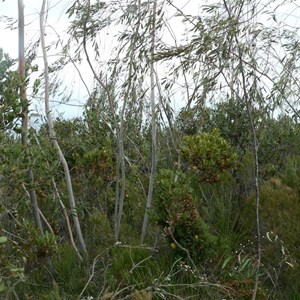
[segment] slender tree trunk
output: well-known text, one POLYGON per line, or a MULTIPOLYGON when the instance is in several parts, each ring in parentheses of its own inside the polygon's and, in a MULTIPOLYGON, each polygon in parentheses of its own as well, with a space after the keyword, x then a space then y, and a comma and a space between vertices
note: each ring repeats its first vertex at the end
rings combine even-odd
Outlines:
POLYGON ((261 240, 260 217, 260 204, 259 181, 259 172, 258 149, 258 143, 256 131, 252 113, 253 108, 251 99, 247 93, 246 84, 246 77, 243 70, 242 52, 239 47, 239 61, 241 69, 242 75, 244 99, 246 104, 246 108, 252 135, 252 150, 254 158, 254 177, 255 199, 255 207, 256 239, 256 270, 252 300, 255 300, 257 295, 259 279, 259 272, 261 264, 261 240))
MULTIPOLYGON (((67 209, 64 204, 59 193, 59 191, 56 183, 54 178, 53 176, 51 180, 54 188, 55 194, 63 213, 66 223, 67 228, 71 243, 78 257, 81 261, 83 260, 73 238, 73 234, 71 226, 67 209)), ((41 146, 37 136, 35 134, 35 139, 38 146, 42 153, 43 150, 41 146)), ((50 165, 48 161, 46 163, 48 168, 50 169, 50 165)), ((42 217, 42 212, 41 215, 42 217)), ((52 232, 53 234, 53 229, 52 232)))
MULTIPOLYGON (((26 91, 25 74, 25 60, 24 37, 24 4, 22 0, 18 0, 18 14, 19 44, 19 70, 21 82, 20 89, 20 98, 23 102, 22 115, 22 142, 28 161, 30 161, 30 157, 28 153, 28 140, 29 110, 28 112, 29 103, 27 99, 26 91)), ((28 187, 32 209, 35 222, 37 229, 43 234, 43 228, 40 216, 39 210, 36 193, 34 187, 34 174, 30 166, 27 171, 27 179, 28 187)))
MULTIPOLYGON (((103 89, 107 95, 110 107, 111 112, 114 117, 114 124, 116 131, 118 127, 116 118, 116 114, 114 104, 114 98, 112 94, 107 86, 101 79, 97 73, 90 59, 87 49, 87 23, 90 17, 90 7, 91 5, 90 0, 87 0, 86 7, 87 11, 83 26, 83 47, 86 58, 89 66, 93 74, 95 79, 103 89)), ((120 143, 119 141, 118 146, 119 151, 118 151, 116 167, 116 193, 115 200, 114 223, 114 234, 115 240, 117 243, 119 236, 119 215, 120 205, 119 196, 120 198, 119 191, 119 181, 120 175, 119 177, 120 155, 120 143)), ((124 190, 123 195, 125 192, 125 179, 121 189, 124 190)), ((125 175, 125 167, 123 173, 125 175)), ((120 142, 120 137, 119 140, 120 142)))
POLYGON ((156 124, 155 101, 155 82, 154 59, 155 41, 156 31, 156 18, 157 0, 154 0, 153 5, 152 21, 151 44, 151 58, 150 75, 151 97, 151 121, 152 133, 151 166, 151 171, 149 183, 148 193, 146 206, 143 223, 142 229, 141 240, 142 245, 145 239, 146 234, 148 225, 148 218, 152 200, 153 194, 154 185, 154 181, 156 170, 156 147, 157 149, 156 142, 156 124))
POLYGON ((119 224, 118 220, 119 212, 119 184, 120 174, 119 170, 120 162, 120 157, 119 152, 117 156, 116 167, 116 185, 115 196, 115 200, 114 219, 114 234, 115 242, 118 242, 119 236, 119 224))
MULTIPOLYGON (((252 300, 255 300, 257 295, 259 280, 259 272, 261 264, 261 239, 260 216, 260 203, 259 180, 259 171, 258 148, 258 143, 256 131, 252 113, 253 107, 252 102, 253 95, 251 98, 248 94, 247 88, 246 75, 244 71, 243 55, 242 49, 238 46, 238 56, 242 79, 243 96, 246 106, 247 113, 251 131, 252 135, 252 150, 254 158, 254 177, 255 199, 255 212, 256 234, 256 269, 253 292, 252 300)), ((236 43, 240 46, 237 36, 236 37, 236 43)), ((254 80, 254 85, 255 87, 256 78, 254 80)))
POLYGON ((49 101, 49 84, 48 63, 45 40, 44 26, 45 18, 45 12, 46 0, 43 0, 40 16, 40 23, 41 43, 43 55, 44 63, 45 92, 45 108, 50 139, 57 152, 62 165, 64 171, 69 200, 71 212, 76 233, 79 244, 82 251, 85 256, 89 255, 88 254, 85 243, 82 233, 80 224, 77 212, 76 205, 70 173, 68 164, 61 149, 57 140, 52 119, 49 101))
MULTIPOLYGON (((126 102, 124 98, 124 101, 121 113, 121 120, 119 132, 119 154, 118 163, 121 164, 121 190, 120 195, 115 195, 118 197, 117 204, 117 220, 115 220, 116 224, 115 225, 115 239, 116 243, 119 239, 119 236, 121 220, 123 212, 124 200, 125 196, 126 182, 125 156, 124 143, 124 114, 127 101, 126 102)), ((119 166, 118 164, 117 172, 119 172, 119 166)), ((116 190, 119 191, 119 188, 116 190)))
POLYGON ((239 47, 239 57, 242 74, 243 86, 245 103, 252 135, 252 148, 254 159, 254 177, 255 199, 255 213, 256 219, 255 217, 256 227, 256 270, 252 300, 255 300, 257 295, 259 279, 259 272, 261 264, 261 240, 260 217, 260 204, 259 181, 259 172, 258 149, 258 144, 255 126, 252 114, 252 102, 248 95, 246 88, 246 78, 243 70, 242 53, 239 47))
POLYGON ((52 179, 52 183, 55 190, 55 193, 61 207, 66 223, 67 228, 71 243, 78 257, 81 261, 83 260, 79 252, 74 240, 70 222, 67 210, 62 200, 61 199, 56 183, 53 177, 52 179))
POLYGON ((141 0, 138 0, 138 20, 135 26, 135 32, 133 33, 133 37, 131 43, 131 48, 129 65, 128 78, 128 82, 126 91, 124 97, 124 101, 122 106, 121 115, 121 119, 119 133, 119 155, 117 161, 117 175, 119 172, 119 167, 121 164, 121 191, 119 195, 119 191, 118 182, 117 182, 115 210, 115 239, 116 243, 119 239, 119 236, 121 220, 123 212, 124 200, 125 196, 126 184, 126 169, 125 160, 124 137, 124 118, 126 106, 128 102, 129 97, 132 86, 132 78, 133 70, 134 56, 135 46, 137 42, 139 29, 140 28, 141 14, 140 10, 141 8, 141 0))
MULTIPOLYGON (((237 46, 237 55, 239 66, 240 73, 242 78, 242 85, 243 97, 240 97, 231 84, 229 89, 245 102, 248 117, 250 128, 252 135, 252 150, 254 158, 254 177, 255 199, 255 208, 256 236, 256 271, 255 275, 253 292, 252 296, 252 300, 256 299, 257 295, 259 280, 259 272, 261 265, 261 239, 260 216, 260 203, 259 180, 259 172, 258 149, 258 143, 256 131, 252 113, 253 107, 252 101, 255 98, 257 78, 254 72, 254 80, 253 84, 254 92, 252 95, 249 95, 249 89, 247 89, 248 84, 246 77, 247 75, 244 70, 245 66, 243 58, 243 51, 238 36, 236 28, 234 28, 234 39, 237 46)), ((229 17, 233 17, 232 16, 231 10, 226 0, 223 0, 224 5, 229 17)), ((242 6, 239 10, 240 15, 242 11, 242 6)), ((254 11, 251 9, 246 9, 249 11, 254 11)), ((240 4, 244 5, 245 3, 240 4)))
MULTIPOLYGON (((259 172, 258 149, 258 143, 255 125, 254 122, 252 112, 253 107, 252 102, 253 96, 249 97, 247 90, 246 76, 244 72, 244 65, 242 57, 242 49, 238 46, 239 61, 242 77, 242 85, 245 103, 251 131, 252 135, 252 148, 254 159, 254 177, 255 199, 255 211, 256 233, 256 271, 253 291, 252 300, 256 299, 257 295, 259 280, 259 272, 261 264, 261 240, 260 217, 260 203, 259 180, 259 172)), ((236 36, 237 45, 240 45, 238 40, 236 36)), ((256 78, 254 78, 254 86, 256 86, 255 81, 256 83, 256 78)))

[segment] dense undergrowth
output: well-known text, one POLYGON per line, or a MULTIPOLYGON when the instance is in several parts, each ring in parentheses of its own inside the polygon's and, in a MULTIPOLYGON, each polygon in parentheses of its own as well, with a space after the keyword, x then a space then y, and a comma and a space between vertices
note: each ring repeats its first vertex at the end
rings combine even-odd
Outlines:
MULTIPOLYGON (((41 235, 34 227, 24 176, 29 164, 23 157, 18 137, 2 134, 1 153, 1 184, 0 291, 2 299, 251 299, 256 267, 255 209, 253 186, 253 158, 250 150, 250 139, 243 139, 244 145, 235 143, 225 125, 217 124, 218 119, 208 121, 194 132, 185 133, 182 128, 176 134, 183 136, 176 151, 170 147, 170 137, 167 131, 160 131, 159 136, 160 149, 157 174, 155 184, 153 209, 150 214, 150 225, 145 245, 139 245, 148 179, 149 166, 145 162, 150 150, 146 143, 147 130, 135 136, 128 136, 127 143, 134 142, 135 147, 128 146, 128 159, 126 169, 126 190, 123 216, 120 231, 120 241, 114 241, 114 213, 116 178, 115 169, 115 145, 111 134, 99 123, 99 130, 95 126, 96 122, 86 118, 81 120, 57 120, 55 124, 58 135, 70 166, 78 205, 77 209, 90 257, 81 260, 71 244, 64 216, 59 204, 59 196, 67 208, 66 190, 61 169, 45 135, 46 128, 31 132, 31 155, 34 159, 29 163, 35 174, 35 188, 38 195, 40 208, 49 224, 44 223, 45 234, 41 235)), ((300 176, 299 128, 288 116, 265 121, 272 123, 272 134, 264 132, 264 128, 259 132, 263 139, 260 150, 260 158, 262 258, 257 299, 299 299, 300 281, 299 253, 300 235, 298 223, 300 212, 299 182, 300 176)))
MULTIPOLYGON (((77 1, 49 5, 45 19, 45 0, 40 15, 40 32, 24 47, 23 1, 19 1, 19 72, 15 61, 0 48, 0 299, 51 299, 105 300, 122 299, 144 300, 161 299, 251 299, 300 300, 300 204, 300 183, 299 70, 299 28, 294 24, 297 4, 292 11, 292 1, 190 1, 184 4, 174 1, 77 1), (61 117, 51 120, 58 101, 65 104, 77 93, 80 102, 87 100, 81 117, 71 120, 61 117), (50 26, 51 11, 61 5, 68 21, 62 32, 56 32, 56 25, 50 26), (40 45, 43 53, 44 68, 39 70, 40 45), (70 67, 78 72, 78 79, 69 77, 70 67), (46 110, 41 112, 39 105, 44 102, 46 110), (81 93, 84 84, 87 99, 81 93), (93 80, 93 88, 89 88, 89 79, 93 80), (177 23, 183 26, 177 31, 177 23)), ((10 29, 15 28, 14 19, 4 16, 1 20, 10 29)))

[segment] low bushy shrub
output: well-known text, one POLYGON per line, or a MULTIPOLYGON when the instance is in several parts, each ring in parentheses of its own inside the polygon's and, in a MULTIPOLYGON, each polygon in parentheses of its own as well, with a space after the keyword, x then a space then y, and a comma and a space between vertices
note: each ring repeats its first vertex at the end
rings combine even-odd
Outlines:
POLYGON ((209 232, 209 228, 204 222, 195 206, 193 193, 188 183, 188 179, 183 173, 170 170, 162 170, 157 177, 155 212, 156 214, 156 220, 158 224, 164 231, 175 256, 183 257, 187 258, 188 253, 194 261, 199 262, 203 261, 212 250, 212 247, 215 241, 215 237, 209 232))

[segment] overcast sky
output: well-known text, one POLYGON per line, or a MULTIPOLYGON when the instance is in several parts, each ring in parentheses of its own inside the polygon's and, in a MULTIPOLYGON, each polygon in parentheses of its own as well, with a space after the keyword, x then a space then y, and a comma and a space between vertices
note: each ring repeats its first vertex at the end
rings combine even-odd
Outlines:
MULTIPOLYGON (((12 25, 14 29, 7 28, 9 22, 5 22, 5 17, 12 18, 12 20, 17 20, 18 14, 18 0, 6 0, 0 3, 0 14, 1 18, 0 27, 0 47, 13 58, 17 58, 18 54, 18 41, 17 22, 12 25)), ((46 29, 47 34, 46 39, 47 46, 52 42, 58 40, 57 34, 63 38, 66 37, 69 21, 65 13, 66 9, 72 4, 73 0, 53 0, 48 2, 49 6, 47 24, 50 25, 46 29)), ((25 6, 25 19, 26 29, 25 44, 27 45, 35 41, 39 38, 39 14, 43 0, 24 0, 25 6)), ((70 104, 77 105, 83 105, 87 98, 87 93, 80 81, 78 75, 72 66, 68 69, 64 70, 63 75, 68 83, 68 87, 73 93, 70 104)), ((294 4, 288 4, 279 9, 277 15, 281 20, 291 26, 295 27, 300 26, 300 17, 299 8, 294 4)), ((212 3, 212 0, 174 0, 173 3, 180 8, 187 14, 196 15, 199 11, 199 7, 201 3, 212 3)), ((63 112, 65 117, 73 117, 82 114, 82 107, 59 105, 53 101, 53 111, 63 112)), ((173 18, 172 29, 180 40, 180 35, 184 33, 184 24, 177 19, 173 18)), ((90 89, 93 85, 92 74, 87 65, 82 65, 80 70, 84 75, 90 89)), ((110 54, 113 32, 107 32, 107 35, 101 41, 101 46, 107 50, 110 54)), ((50 62, 55 60, 55 52, 48 52, 50 62)), ((41 101, 40 105, 35 103, 37 111, 43 111, 43 105, 41 101)), ((42 59, 38 58, 38 64, 42 66, 42 59)), ((168 11, 171 17, 174 12, 168 11)), ((51 99, 55 101, 60 99, 51 99)))
MULTIPOLYGON (((0 47, 13 58, 18 58, 18 38, 17 23, 13 24, 12 28, 7 28, 10 22, 5 17, 11 18, 16 21, 18 16, 18 1, 8 0, 0 3, 0 14, 1 18, 0 27, 0 34, 1 38, 0 43, 0 47)), ((33 0, 35 1, 24 0, 25 7, 24 9, 26 30, 25 28, 25 47, 30 44, 38 40, 39 36, 39 13, 41 8, 42 2, 41 0, 33 0)), ((47 22, 51 27, 52 25, 60 36, 64 36, 68 27, 68 19, 64 12, 69 5, 70 0, 64 0, 62 1, 49 1, 49 8, 47 22)), ((53 105, 53 110, 54 114, 63 113, 65 117, 73 117, 81 114, 82 110, 82 107, 59 105, 54 102, 53 105)), ((85 94, 77 83, 77 87, 72 97, 71 104, 79 105, 84 104, 85 94)), ((47 32, 46 41, 47 45, 58 39, 54 31, 47 28, 47 32)), ((31 109, 38 113, 44 111, 43 102, 35 102, 31 109)), ((75 75, 74 71, 72 69, 72 74, 66 74, 71 84, 75 75)), ((38 65, 42 66, 43 64, 41 56, 37 61, 38 65)), ((49 57, 50 61, 55 59, 55 57, 49 57)))
MULTIPOLYGON (((1 36, 1 40, 0 45, 5 51, 11 54, 11 56, 16 57, 18 54, 17 44, 18 42, 17 30, 6 29, 7 25, 4 23, 5 19, 4 16, 17 20, 18 16, 18 0, 6 0, 0 3, 0 15, 2 19, 0 23, 1 36)), ((39 35, 39 14, 42 4, 42 0, 36 0, 32 1, 24 0, 25 7, 24 9, 26 29, 26 42, 28 43, 39 35)), ((64 13, 70 2, 72 1, 68 0, 61 1, 49 1, 48 23, 55 27, 56 30, 61 34, 66 31, 68 25, 68 21, 67 17, 64 13)), ((18 27, 16 22, 14 28, 18 27)))
MULTIPOLYGON (((0 27, 0 47, 13 58, 17 58, 18 54, 18 38, 17 23, 13 23, 11 28, 7 28, 9 23, 13 22, 7 22, 6 16, 16 21, 18 17, 18 1, 6 0, 0 3, 0 14, 1 18, 0 27)), ((53 0, 48 2, 49 7, 47 21, 48 26, 46 29, 47 34, 46 39, 47 46, 52 42, 58 40, 57 34, 61 37, 66 37, 66 32, 68 28, 69 21, 65 13, 67 8, 72 4, 73 0, 53 0), (50 27, 52 26, 56 32, 50 27)), ((43 0, 24 0, 25 7, 24 11, 26 28, 25 44, 28 45, 36 41, 39 37, 39 14, 43 0)), ((70 104, 75 105, 83 105, 87 98, 87 93, 80 81, 78 75, 72 66, 68 69, 64 70, 63 76, 67 79, 69 88, 73 93, 70 104)), ((82 107, 59 105, 53 101, 53 111, 63 112, 65 117, 73 117, 82 114, 82 107)), ((197 0, 175 0, 174 3, 184 10, 185 13, 192 14, 197 13, 201 1, 197 0)), ((85 78, 89 87, 92 88, 93 84, 92 74, 87 65, 80 66, 81 72, 86 75, 85 78)), ((113 45, 109 45, 111 40, 108 36, 113 36, 113 33, 107 34, 101 42, 101 46, 105 48, 109 54, 113 45)), ((182 22, 174 22, 172 27, 178 36, 185 31, 182 22)), ((44 111, 42 102, 39 104, 35 104, 37 111, 44 111)), ((55 60, 55 53, 48 53, 50 62, 55 60)), ((40 57, 37 61, 40 66, 42 66, 42 60, 40 57)), ((60 99, 51 99, 55 101, 60 99)))

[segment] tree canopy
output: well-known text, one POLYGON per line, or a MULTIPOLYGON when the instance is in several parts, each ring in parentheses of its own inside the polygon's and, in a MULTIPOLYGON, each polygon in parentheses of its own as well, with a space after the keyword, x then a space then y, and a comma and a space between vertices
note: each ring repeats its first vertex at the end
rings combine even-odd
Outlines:
POLYGON ((285 24, 279 12, 280 8, 292 4, 287 1, 218 1, 200 4, 197 12, 189 14, 174 1, 76 1, 69 2, 66 11, 69 21, 66 40, 60 39, 54 44, 49 42, 46 0, 39 14, 40 26, 38 41, 25 51, 24 67, 20 53, 18 72, 16 62, 0 49, 0 295, 7 299, 253 299, 298 299, 300 286, 299 245, 300 181, 300 136, 298 98, 298 68, 299 36, 298 28, 285 24), (69 77, 62 81, 66 68, 76 69, 88 96, 82 116, 71 119, 53 115, 53 100, 67 101, 71 96, 62 92, 69 83, 69 77), (34 112, 32 103, 46 104, 41 115, 46 117, 36 127, 29 126, 29 115, 34 112), (184 24, 185 30, 181 40, 172 27, 178 20, 184 24), (87 67, 94 81, 93 88, 89 88, 81 66, 87 67), (112 47, 107 54, 102 45, 110 40, 112 47), (56 61, 49 59, 52 50, 60 54, 56 61), (43 53, 43 65, 37 68, 39 53, 43 53), (106 33, 114 27, 116 33, 108 38, 106 33))

